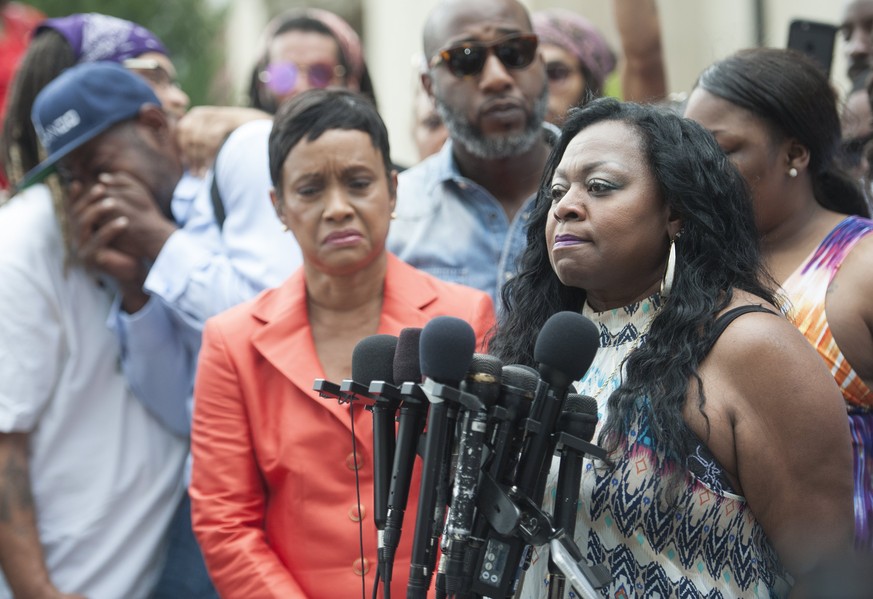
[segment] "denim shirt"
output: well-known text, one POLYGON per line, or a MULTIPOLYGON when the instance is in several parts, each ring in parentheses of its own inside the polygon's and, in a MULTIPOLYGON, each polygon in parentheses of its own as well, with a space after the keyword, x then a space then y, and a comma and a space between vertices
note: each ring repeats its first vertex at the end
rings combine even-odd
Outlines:
MULTIPOLYGON (((387 242, 388 249, 407 263, 440 279, 473 287, 489 293, 497 306, 501 286, 514 276, 526 244, 526 228, 534 205, 535 195, 527 199, 510 222, 500 202, 490 192, 461 174, 454 159, 451 138, 439 152, 399 175, 395 219, 391 224, 387 242)), ((550 125, 544 128, 546 139, 552 144, 557 130, 550 125)))

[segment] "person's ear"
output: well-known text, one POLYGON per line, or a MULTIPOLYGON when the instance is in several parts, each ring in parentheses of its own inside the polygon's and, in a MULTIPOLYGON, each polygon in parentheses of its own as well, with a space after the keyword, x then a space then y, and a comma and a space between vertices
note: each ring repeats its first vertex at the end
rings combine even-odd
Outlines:
POLYGON ((679 234, 683 227, 684 223, 680 215, 672 210, 671 209, 667 223, 667 234, 670 240, 673 240, 679 234))
POLYGON ((172 138, 169 121, 168 117, 161 107, 151 104, 146 104, 141 107, 137 116, 137 123, 147 128, 156 138, 161 140, 172 138))
POLYGON ((397 190, 398 180, 398 171, 393 168, 389 175, 388 183, 389 185, 389 204, 390 210, 393 216, 396 205, 397 190))
POLYGON ((792 138, 785 142, 785 151, 787 158, 786 171, 792 178, 797 176, 798 173, 806 171, 808 169, 810 158, 810 153, 808 148, 797 140, 792 138))
POLYGON ((433 84, 433 80, 429 72, 426 71, 421 73, 420 78, 421 84, 431 101, 432 102, 434 101, 433 84))
POLYGON ((278 218, 283 224, 287 231, 287 224, 285 220, 282 201, 278 193, 275 188, 271 187, 269 194, 271 202, 278 218))

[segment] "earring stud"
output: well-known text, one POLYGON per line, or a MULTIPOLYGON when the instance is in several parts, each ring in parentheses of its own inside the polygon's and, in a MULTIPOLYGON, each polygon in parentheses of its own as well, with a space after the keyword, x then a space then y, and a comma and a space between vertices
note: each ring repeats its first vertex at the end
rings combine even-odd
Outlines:
POLYGON ((798 174, 798 172, 796 168, 795 167, 791 167, 788 171, 788 175, 792 178, 796 178, 798 174))

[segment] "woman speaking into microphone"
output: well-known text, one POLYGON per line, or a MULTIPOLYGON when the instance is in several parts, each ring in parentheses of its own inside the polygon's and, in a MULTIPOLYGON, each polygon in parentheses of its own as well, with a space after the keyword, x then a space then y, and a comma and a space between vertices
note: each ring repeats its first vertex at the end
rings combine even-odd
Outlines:
MULTIPOLYGON (((422 327, 435 316, 448 315, 469 321, 480 341, 493 324, 492 302, 485 293, 438 280, 416 270, 386 252, 385 243, 395 199, 396 175, 391 166, 387 131, 373 105, 360 95, 342 90, 310 90, 279 108, 269 141, 272 199, 278 217, 296 238, 303 253, 303 266, 283 284, 206 322, 196 382, 192 440, 193 468, 191 488, 194 527, 216 589, 225 597, 330 598, 369 595, 378 562, 372 504, 373 492, 372 417, 362 409, 319 397, 312 387, 316 377, 337 382, 351 377, 351 352, 360 339, 375 334, 396 334, 406 327, 422 327)), ((392 593, 404 597, 412 534, 405 535, 397 552, 392 593)))
MULTIPOLYGON (((611 463, 588 462, 583 472, 575 540, 587 560, 605 562, 612 576, 603 596, 782 597, 828 557, 851 547, 853 525, 850 439, 840 392, 815 352, 782 313, 760 258, 751 200, 741 177, 706 130, 693 122, 650 108, 603 98, 570 115, 547 167, 530 226, 521 273, 504 288, 505 309, 490 351, 505 362, 532 364, 535 333, 553 313, 565 310, 581 311, 599 326, 601 349, 577 389, 598 400, 600 443, 611 455, 611 463)), ((528 599, 549 597, 544 550, 538 550, 526 575, 521 596, 528 599)), ((547 484, 554 490, 556 467, 547 484)))

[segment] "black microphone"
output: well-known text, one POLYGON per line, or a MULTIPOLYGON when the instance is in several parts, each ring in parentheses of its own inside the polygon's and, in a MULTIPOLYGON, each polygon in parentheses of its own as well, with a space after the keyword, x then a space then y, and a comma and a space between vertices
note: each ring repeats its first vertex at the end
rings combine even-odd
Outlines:
POLYGON ((524 437, 522 423, 528 418, 539 378, 536 370, 529 366, 514 364, 503 367, 501 391, 497 405, 503 409, 503 416, 500 423, 496 426, 493 443, 494 451, 488 471, 495 481, 505 485, 512 485, 515 480, 524 437))
MULTIPOLYGON (((560 462, 557 481, 555 503, 553 513, 553 526, 557 529, 562 529, 567 538, 572 540, 575 533, 576 521, 583 465, 584 452, 574 447, 570 441, 561 443, 565 436, 590 442, 594 435, 597 423, 597 403, 594 398, 577 394, 569 394, 566 399, 564 409, 558 421, 560 452, 560 462)), ((549 597, 553 599, 563 599, 566 585, 566 579, 552 559, 549 559, 549 597)))
POLYGON ((374 521, 377 531, 378 557, 383 554, 382 542, 387 510, 388 478, 394 450, 394 434, 393 421, 398 403, 389 396, 383 397, 370 394, 369 388, 374 379, 390 379, 393 373, 393 358, 396 348, 397 338, 390 335, 373 335, 361 339, 352 351, 352 378, 343 380, 340 386, 324 379, 315 379, 314 388, 321 397, 334 397, 341 403, 350 403, 362 400, 373 415, 374 495, 374 521))
POLYGON ((464 561, 464 573, 461 588, 470 590, 490 526, 489 521, 501 518, 502 503, 498 498, 502 493, 500 486, 509 486, 514 479, 523 438, 521 422, 527 419, 538 381, 537 371, 529 366, 513 364, 502 366, 500 391, 496 405, 491 409, 492 420, 491 431, 487 445, 488 454, 483 465, 483 474, 476 500, 476 511, 464 561))
MULTIPOLYGON (((526 433, 521 452, 511 499, 516 508, 510 517, 504 517, 497 528, 493 522, 477 568, 473 591, 491 597, 505 597, 512 591, 517 581, 526 545, 533 539, 543 539, 544 526, 551 528, 550 524, 531 514, 532 510, 541 507, 548 467, 556 442, 555 427, 569 387, 574 380, 581 379, 593 360, 599 345, 599 332, 594 324, 579 313, 566 311, 555 314, 546 321, 537 338, 534 351, 539 378, 528 418, 525 424, 526 433)), ((501 499, 499 494, 495 494, 495 502, 501 499)))
POLYGON ((394 556, 401 537, 403 520, 407 504, 411 481, 419 439, 423 429, 428 405, 427 399, 417 385, 421 380, 419 349, 422 328, 405 328, 399 333, 393 364, 393 380, 398 385, 403 385, 397 395, 403 400, 400 406, 395 450, 388 496, 388 508, 383 540, 384 553, 379 557, 383 560, 382 577, 386 587, 390 585, 393 575, 394 556))
MULTIPOLYGON (((353 379, 345 379, 339 384, 320 378, 314 380, 313 389, 318 392, 320 397, 336 399, 340 404, 362 401, 369 408, 374 402, 373 396, 369 393, 368 386, 373 376, 379 376, 385 371, 384 364, 393 357, 389 346, 381 345, 377 342, 371 345, 364 343, 370 336, 361 340, 353 350, 353 379), (355 380, 355 371, 356 367, 358 371, 357 377, 359 380, 355 380), (362 384, 360 380, 366 380, 368 384, 362 384), (354 357, 357 351, 357 359, 354 357), (357 347, 361 345, 361 350, 357 347)), ((373 337, 392 337, 389 335, 374 335, 373 337)), ((392 338, 395 344, 397 338, 392 338)))
POLYGON ((454 477, 450 507, 443 536, 445 565, 445 588, 449 596, 455 596, 463 590, 464 562, 468 539, 472 531, 476 501, 488 424, 488 410, 497 402, 500 392, 502 362, 495 357, 484 354, 475 354, 462 389, 479 400, 477 405, 464 405, 459 427, 458 456, 454 477))
POLYGON ((445 454, 450 441, 449 416, 449 406, 443 396, 456 389, 468 370, 476 344, 475 333, 470 325, 461 319, 445 316, 432 319, 423 329, 420 341, 421 372, 426 379, 421 387, 428 399, 430 406, 425 443, 420 492, 413 542, 409 581, 407 591, 408 599, 425 598, 430 585, 436 554, 433 533, 439 479, 445 460, 445 454))
POLYGON ((542 497, 537 491, 541 479, 545 479, 548 471, 548 461, 554 452, 554 430, 565 397, 572 382, 581 379, 591 364, 599 347, 599 330, 590 320, 578 313, 566 311, 555 314, 546 321, 537 338, 534 353, 540 380, 537 386, 529 420, 531 431, 522 452, 519 474, 516 486, 537 505, 541 505, 542 497))
MULTIPOLYGON (((378 531, 384 530, 386 520, 391 468, 393 461, 395 440, 394 429, 394 418, 399 403, 387 395, 379 395, 370 409, 373 417, 374 499, 374 522, 378 531)), ((396 336, 379 334, 365 337, 355 346, 352 356, 352 381, 367 388, 368 396, 370 384, 374 381, 384 381, 393 384, 393 361, 398 341, 396 336)))

